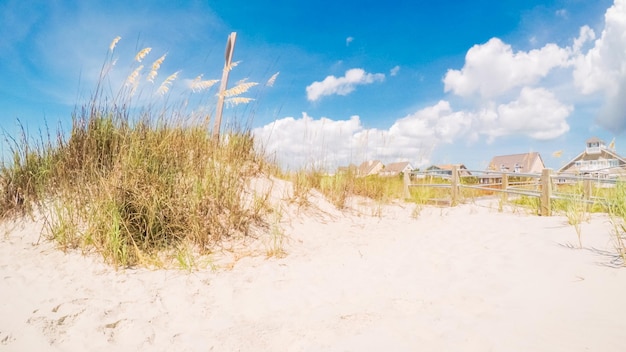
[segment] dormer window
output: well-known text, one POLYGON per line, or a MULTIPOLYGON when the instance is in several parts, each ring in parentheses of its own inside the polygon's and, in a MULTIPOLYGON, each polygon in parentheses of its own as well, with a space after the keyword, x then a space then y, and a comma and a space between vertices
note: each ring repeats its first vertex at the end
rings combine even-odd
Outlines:
POLYGON ((597 154, 601 153, 601 150, 605 148, 604 142, 600 140, 596 139, 592 139, 592 140, 587 141, 586 146, 587 146, 586 151, 587 154, 597 154))
POLYGON ((521 165, 520 167, 519 163, 516 163, 514 167, 514 171, 515 173, 519 173, 521 170, 521 165))

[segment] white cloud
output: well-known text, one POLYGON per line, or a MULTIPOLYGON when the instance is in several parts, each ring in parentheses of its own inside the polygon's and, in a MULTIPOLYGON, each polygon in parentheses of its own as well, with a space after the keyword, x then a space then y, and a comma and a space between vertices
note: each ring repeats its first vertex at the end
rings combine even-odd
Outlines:
MULTIPOLYGON (((600 36, 594 43, 593 47, 585 53, 580 53, 575 59, 575 68, 573 74, 575 84, 583 94, 591 94, 597 92, 603 93, 604 105, 597 120, 603 127, 620 132, 626 130, 626 104, 623 100, 626 96, 626 40, 626 0, 615 0, 614 4, 605 12, 605 26, 600 36)), ((588 34, 586 38, 590 40, 596 37, 588 34)))
POLYGON ((304 112, 301 119, 287 117, 253 130, 256 139, 264 145, 266 151, 271 155, 275 155, 280 163, 286 168, 319 167, 333 170, 336 166, 360 162, 371 159, 378 159, 388 162, 407 160, 418 166, 426 165, 435 146, 441 143, 447 143, 466 133, 471 121, 472 116, 463 112, 454 112, 447 101, 441 101, 433 106, 425 108, 399 119, 387 130, 364 128, 358 116, 353 116, 348 120, 332 120, 327 118, 313 119, 304 112))
POLYGON ((491 141, 497 137, 512 135, 524 135, 537 140, 547 140, 556 138, 569 131, 567 119, 573 110, 572 106, 564 105, 549 91, 543 88, 533 88, 523 87, 517 100, 504 104, 500 104, 494 109, 486 109, 477 117, 480 121, 479 133, 487 136, 491 141))
POLYGON ((358 150, 358 146, 354 144, 356 135, 364 130, 360 120, 358 116, 353 116, 348 120, 331 120, 327 118, 314 119, 304 112, 301 118, 286 117, 275 121, 271 123, 253 130, 256 140, 262 144, 269 155, 275 155, 282 166, 286 168, 317 167, 325 167, 329 164, 336 165, 349 163, 353 154, 358 150))
POLYGON ((354 40, 354 38, 350 36, 346 38, 346 46, 349 46, 354 40))
POLYGON ((573 54, 580 54, 581 50, 585 44, 595 39, 595 33, 590 27, 585 25, 580 28, 579 33, 579 37, 574 39, 573 48, 573 54))
POLYGON ((565 9, 560 9, 554 12, 557 17, 567 18, 569 15, 568 11, 565 9))
POLYGON ((387 129, 369 129, 364 127, 358 116, 353 116, 348 120, 334 120, 327 118, 314 119, 305 113, 298 119, 287 117, 253 130, 255 137, 270 155, 274 155, 282 166, 291 169, 310 167, 332 170, 338 166, 356 163, 371 159, 379 159, 385 162, 405 160, 411 161, 414 166, 425 166, 429 163, 432 152, 436 147, 444 143, 452 143, 461 140, 474 141, 480 136, 485 136, 490 141, 510 135, 521 135, 540 140, 554 139, 569 131, 567 119, 573 110, 572 106, 565 105, 558 101, 553 93, 543 88, 532 88, 524 87, 516 100, 503 104, 492 103, 475 111, 454 111, 449 102, 443 100, 431 106, 419 110, 397 120, 387 129))
POLYGON ((390 76, 396 76, 397 74, 400 70, 400 66, 397 66, 397 65, 393 67, 390 71, 390 76))
POLYGON ((463 97, 467 97, 477 93, 481 96, 487 98, 497 97, 509 92, 511 89, 537 83, 540 79, 546 77, 551 70, 556 67, 563 67, 568 65, 569 54, 567 49, 561 48, 555 44, 547 44, 543 48, 531 50, 527 52, 521 51, 514 53, 510 45, 503 43, 499 38, 492 38, 485 44, 473 46, 466 54, 464 67, 460 70, 448 70, 444 78, 444 91, 453 93, 463 97))
POLYGON ((335 94, 340 95, 346 95, 354 91, 357 85, 371 84, 377 81, 383 81, 386 75, 379 73, 374 74, 365 72, 363 69, 355 68, 347 71, 343 77, 328 76, 321 82, 317 81, 306 87, 307 97, 308 101, 315 101, 320 99, 321 97, 335 94))

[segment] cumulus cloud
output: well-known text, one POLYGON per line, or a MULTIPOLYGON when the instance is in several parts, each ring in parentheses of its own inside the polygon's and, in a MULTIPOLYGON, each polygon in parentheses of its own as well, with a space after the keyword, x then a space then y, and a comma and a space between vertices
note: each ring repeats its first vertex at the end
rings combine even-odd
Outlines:
POLYGON ((374 74, 365 72, 363 69, 357 68, 347 70, 343 77, 328 76, 321 82, 317 81, 306 87, 307 97, 308 101, 316 101, 323 97, 336 94, 339 95, 347 95, 354 91, 357 85, 361 85, 370 84, 379 81, 384 81, 385 75, 381 73, 374 74))
POLYGON ((433 150, 438 144, 451 142, 458 137, 465 134, 472 123, 473 115, 463 112, 455 112, 447 101, 441 101, 436 104, 422 109, 397 120, 389 129, 381 129, 365 128, 357 115, 347 120, 334 120, 326 118, 314 119, 305 113, 298 119, 287 117, 253 130, 256 140, 263 144, 266 151, 277 158, 281 165, 288 168, 298 168, 310 166, 332 169, 340 165, 360 162, 371 159, 378 159, 388 162, 407 160, 412 162, 414 166, 426 166, 433 150))
POLYGON ((354 40, 354 38, 350 36, 346 38, 346 46, 349 46, 354 40))
POLYGON ((556 138, 569 131, 569 125, 567 119, 573 110, 573 107, 562 103, 555 97, 553 93, 543 88, 534 88, 524 87, 517 99, 508 103, 498 105, 497 108, 483 110, 477 117, 480 122, 478 129, 479 133, 487 136, 490 141, 498 137, 510 135, 524 135, 537 140, 547 140, 556 138))
POLYGON ((418 167, 428 165, 432 151, 441 144, 455 142, 460 139, 473 140, 483 136, 492 142, 495 138, 511 135, 523 135, 534 139, 543 140, 557 138, 570 130, 567 120, 574 107, 563 104, 549 91, 543 88, 534 88, 524 87, 516 100, 498 105, 494 104, 474 111, 455 111, 448 102, 443 100, 398 119, 387 129, 369 129, 363 126, 359 116, 353 116, 346 120, 334 120, 326 118, 315 119, 305 113, 298 119, 287 117, 253 130, 256 140, 262 143, 267 152, 276 156, 278 162, 284 167, 295 169, 306 167, 313 167, 331 170, 340 165, 355 164, 372 159, 379 159, 385 162, 408 160, 418 167))
MULTIPOLYGON (((605 26, 599 38, 594 42, 593 47, 585 53, 579 53, 575 60, 575 68, 573 74, 575 84, 583 94, 601 93, 604 98, 604 105, 597 120, 603 127, 620 132, 626 130, 626 106, 624 102, 626 87, 626 40, 626 0, 615 0, 614 4, 605 12, 605 26)), ((592 39, 596 37, 588 34, 587 39, 592 39)))
POLYGON ((453 93, 462 97, 466 97, 477 94, 485 98, 494 98, 507 93, 512 89, 536 83, 542 78, 546 77, 551 70, 556 67, 563 67, 569 64, 569 51, 554 44, 547 44, 543 48, 526 51, 513 52, 511 46, 496 38, 492 38, 485 44, 473 46, 466 54, 464 67, 460 70, 449 69, 444 78, 444 91, 453 93))
POLYGON ((400 66, 394 66, 390 71, 390 76, 396 76, 397 74, 400 70, 400 66))

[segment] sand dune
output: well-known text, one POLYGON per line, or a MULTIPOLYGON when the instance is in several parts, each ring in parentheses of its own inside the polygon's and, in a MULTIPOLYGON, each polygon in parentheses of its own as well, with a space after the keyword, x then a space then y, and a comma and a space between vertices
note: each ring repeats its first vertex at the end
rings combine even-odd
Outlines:
POLYGON ((39 239, 41 223, 4 224, 0 245, 0 350, 124 351, 139 350, 162 351, 541 351, 621 351, 625 350, 626 271, 614 255, 610 224, 606 215, 595 214, 582 228, 584 249, 577 249, 576 233, 563 216, 539 217, 512 210, 501 212, 487 202, 448 208, 424 208, 416 219, 412 214, 414 206, 398 204, 372 210, 366 206, 343 212, 328 208, 290 213, 281 221, 288 238, 285 258, 243 257, 230 269, 196 271, 133 269, 118 271, 102 263, 100 257, 60 252, 49 242, 39 239))

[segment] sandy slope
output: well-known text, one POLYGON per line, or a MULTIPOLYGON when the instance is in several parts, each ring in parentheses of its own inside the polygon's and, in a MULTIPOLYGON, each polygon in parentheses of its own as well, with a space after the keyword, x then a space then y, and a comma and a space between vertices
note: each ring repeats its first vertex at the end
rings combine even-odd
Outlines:
POLYGON ((5 224, 0 241, 0 350, 127 351, 141 350, 160 351, 420 351, 622 351, 626 349, 626 268, 615 268, 608 218, 598 214, 582 226, 584 250, 569 248, 577 244, 576 233, 563 217, 539 217, 507 211, 501 213, 485 202, 450 208, 424 208, 417 218, 411 217, 413 206, 393 205, 380 210, 382 216, 369 216, 379 210, 362 206, 359 211, 340 212, 327 208, 286 215, 282 222, 289 239, 286 258, 245 257, 230 270, 205 270, 189 274, 181 271, 140 269, 117 271, 103 264, 99 258, 59 252, 48 241, 33 245, 38 239, 39 223, 5 224))

